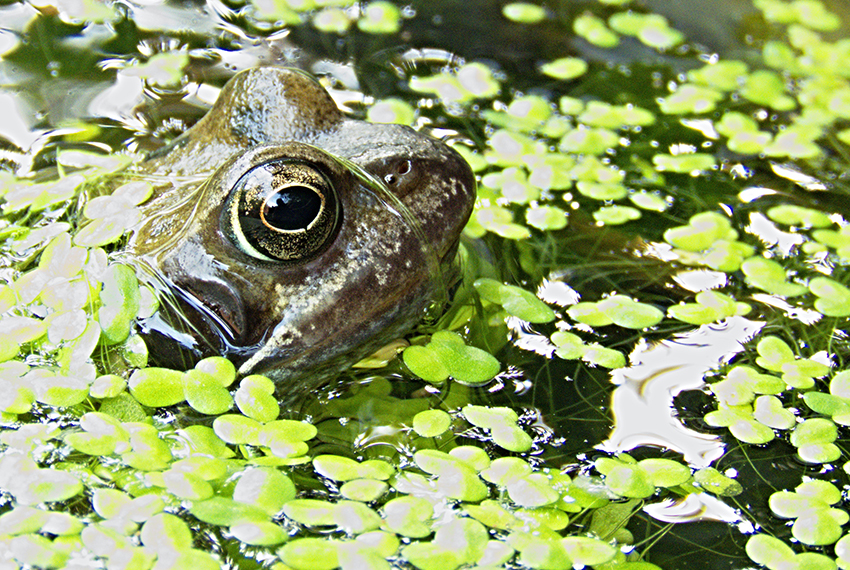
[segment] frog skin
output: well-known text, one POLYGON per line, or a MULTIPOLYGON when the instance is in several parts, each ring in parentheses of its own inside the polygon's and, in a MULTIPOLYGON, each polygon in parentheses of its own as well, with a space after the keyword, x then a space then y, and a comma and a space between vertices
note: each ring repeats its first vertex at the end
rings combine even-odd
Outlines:
MULTIPOLYGON (((174 293, 191 333, 194 356, 221 354, 236 362, 240 375, 265 374, 276 382, 279 394, 303 393, 420 323, 429 305, 442 299, 457 275, 456 256, 459 236, 471 213, 475 196, 475 177, 462 157, 442 142, 402 125, 374 124, 345 117, 315 79, 297 70, 266 67, 243 71, 228 81, 208 114, 163 151, 143 162, 140 172, 156 184, 154 196, 143 208, 143 221, 130 240, 129 253, 162 289, 174 293)), ((147 325, 158 334, 185 339, 171 319, 166 327, 158 316, 147 325)))

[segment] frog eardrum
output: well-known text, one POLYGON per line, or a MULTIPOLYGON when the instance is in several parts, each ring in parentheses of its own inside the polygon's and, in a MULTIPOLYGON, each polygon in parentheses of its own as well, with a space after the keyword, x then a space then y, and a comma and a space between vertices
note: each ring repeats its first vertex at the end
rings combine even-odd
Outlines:
POLYGON ((222 216, 222 227, 230 239, 244 252, 259 260, 286 262, 302 261, 316 256, 326 247, 337 229, 340 216, 340 207, 333 181, 318 163, 297 162, 287 159, 284 150, 281 157, 251 168, 236 182, 226 202, 222 216))

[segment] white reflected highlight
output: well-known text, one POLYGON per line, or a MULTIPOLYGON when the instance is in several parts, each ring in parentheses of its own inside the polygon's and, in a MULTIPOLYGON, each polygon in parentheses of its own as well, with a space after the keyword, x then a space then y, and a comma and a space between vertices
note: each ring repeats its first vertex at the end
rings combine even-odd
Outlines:
POLYGON ((698 329, 652 345, 640 345, 631 356, 632 366, 612 371, 612 382, 618 386, 612 396, 614 427, 608 439, 597 446, 602 450, 613 453, 626 452, 639 446, 653 446, 681 453, 688 464, 697 468, 706 467, 721 456, 724 450, 723 444, 716 436, 700 433, 684 427, 675 415, 673 400, 681 391, 699 389, 704 386, 703 375, 743 350, 742 344, 751 338, 763 327, 764 323, 751 321, 741 317, 731 317, 721 323, 703 326, 698 329))
POLYGON ((706 493, 695 493, 681 498, 664 500, 658 503, 647 505, 642 510, 658 521, 670 523, 682 523, 704 521, 713 521, 733 524, 743 521, 738 511, 730 507, 717 498, 706 493))

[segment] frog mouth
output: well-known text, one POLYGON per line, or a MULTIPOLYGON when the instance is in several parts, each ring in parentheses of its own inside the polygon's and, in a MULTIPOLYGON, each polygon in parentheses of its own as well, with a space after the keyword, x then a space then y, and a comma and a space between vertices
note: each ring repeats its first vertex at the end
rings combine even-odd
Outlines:
POLYGON ((206 343, 212 345, 216 339, 221 346, 211 348, 229 352, 236 346, 242 346, 248 326, 248 321, 242 301, 232 287, 223 282, 200 280, 189 280, 179 283, 172 283, 171 288, 181 302, 188 310, 183 311, 180 318, 194 329, 196 338, 203 339, 206 343))

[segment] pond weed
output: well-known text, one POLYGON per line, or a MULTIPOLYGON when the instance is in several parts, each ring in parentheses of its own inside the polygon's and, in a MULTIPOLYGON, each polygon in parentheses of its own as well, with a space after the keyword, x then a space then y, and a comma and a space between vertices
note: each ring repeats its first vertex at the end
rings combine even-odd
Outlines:
MULTIPOLYGON (((4 434, 0 473, 26 473, 1 485, 15 500, 0 518, 2 549, 19 564, 60 568, 82 552, 108 567, 218 567, 218 562, 304 568, 388 568, 393 561, 425 569, 518 564, 533 568, 654 568, 655 541, 676 531, 666 524, 634 538, 644 504, 678 500, 704 491, 731 500, 755 530, 744 551, 757 565, 829 568, 847 566, 845 472, 839 468, 849 395, 846 386, 846 317, 850 314, 845 233, 847 73, 832 63, 847 51, 847 39, 824 39, 841 22, 818 1, 755 1, 769 32, 758 62, 706 57, 663 17, 608 1, 575 16, 569 26, 591 45, 606 48, 635 41, 674 62, 631 68, 615 89, 592 89, 619 73, 598 60, 565 55, 539 65, 540 92, 515 91, 505 73, 481 62, 416 66, 393 97, 356 110, 374 119, 428 125, 451 129, 482 180, 479 201, 467 231, 468 278, 444 320, 423 325, 386 367, 353 373, 349 388, 334 384, 303 410, 281 410, 265 377, 236 378, 224 360, 204 360, 188 371, 151 367, 135 321, 153 314, 158 301, 118 252, 151 185, 127 174, 132 155, 56 152, 57 179, 37 182, 24 171, 2 178, 5 285, 0 289, 4 434), (727 440, 726 454, 711 467, 686 464, 675 454, 647 448, 612 455, 593 448, 609 426, 610 369, 620 369, 645 346, 686 330, 744 316, 765 326, 731 362, 718 362, 700 393, 702 407, 678 412, 727 440), (773 480, 772 455, 792 458, 794 485, 773 480), (677 276, 702 270, 720 285, 683 287, 677 276), (576 295, 556 303, 545 296, 545 284, 567 285, 576 295), (741 474, 746 461, 771 490, 741 474), (572 421, 599 424, 586 431, 564 426, 572 421)), ((329 34, 394 34, 409 16, 386 3, 256 2, 235 9, 260 30, 307 24, 329 34)), ((137 59, 125 69, 149 88, 178 85, 203 57, 174 45, 170 52, 137 59)), ((79 13, 58 2, 55 11, 64 22, 102 25, 122 15, 86 2, 79 13)), ((560 15, 537 6, 515 3, 505 7, 505 17, 532 27, 560 15)))

